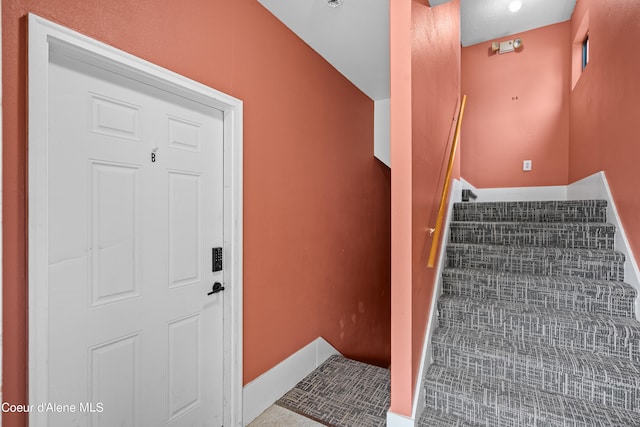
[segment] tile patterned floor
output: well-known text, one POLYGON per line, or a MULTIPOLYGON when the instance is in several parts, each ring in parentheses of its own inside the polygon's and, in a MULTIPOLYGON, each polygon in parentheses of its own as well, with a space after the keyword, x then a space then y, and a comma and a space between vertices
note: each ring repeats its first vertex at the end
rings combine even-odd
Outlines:
POLYGON ((296 413, 277 405, 272 405, 253 421, 247 427, 323 427, 324 425, 296 413))

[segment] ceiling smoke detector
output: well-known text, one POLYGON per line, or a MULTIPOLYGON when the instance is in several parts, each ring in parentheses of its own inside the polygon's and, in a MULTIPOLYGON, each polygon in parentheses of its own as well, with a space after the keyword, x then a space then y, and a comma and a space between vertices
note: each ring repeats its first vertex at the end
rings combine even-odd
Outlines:
POLYGON ((328 0, 327 2, 328 6, 333 8, 341 6, 343 2, 343 0, 328 0))

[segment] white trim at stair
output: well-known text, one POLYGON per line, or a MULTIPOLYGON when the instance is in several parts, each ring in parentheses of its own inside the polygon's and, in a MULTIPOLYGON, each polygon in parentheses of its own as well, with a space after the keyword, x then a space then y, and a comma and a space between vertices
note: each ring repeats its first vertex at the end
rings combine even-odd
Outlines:
POLYGON ((522 201, 528 201, 567 200, 567 186, 541 186, 537 187, 523 187, 501 188, 486 188, 473 190, 478 197, 476 202, 522 201))
POLYGON ((445 219, 443 235, 439 250, 439 259, 437 265, 436 276, 436 288, 432 295, 430 316, 427 325, 418 375, 418 381, 416 381, 416 386, 411 417, 404 416, 390 411, 387 412, 387 427, 411 427, 415 426, 417 421, 425 407, 424 372, 428 366, 432 363, 431 343, 431 338, 438 323, 437 301, 441 293, 441 276, 446 256, 446 245, 449 240, 450 228, 450 224, 452 217, 453 205, 461 200, 463 184, 454 178, 449 197, 449 202, 445 219))
POLYGON ((321 337, 318 338, 293 354, 271 369, 244 386, 243 395, 243 425, 246 426, 288 391, 331 356, 340 353, 330 344, 321 337))
MULTIPOLYGON (((625 282, 631 285, 637 290, 640 296, 640 272, 635 258, 633 254, 619 216, 605 173, 601 171, 574 183, 568 186, 567 195, 567 200, 594 199, 607 200, 608 204, 607 211, 607 221, 616 227, 615 242, 615 249, 624 254, 626 258, 625 267, 625 282)), ((640 299, 636 298, 635 308, 636 318, 640 319, 640 299)))
POLYGON ((567 200, 567 186, 548 186, 526 187, 490 188, 477 188, 472 184, 461 177, 462 189, 470 189, 478 196, 476 202, 518 201, 530 201, 567 200))
POLYGON ((415 415, 411 417, 408 417, 389 411, 387 413, 387 422, 386 427, 414 427, 416 424, 415 415))

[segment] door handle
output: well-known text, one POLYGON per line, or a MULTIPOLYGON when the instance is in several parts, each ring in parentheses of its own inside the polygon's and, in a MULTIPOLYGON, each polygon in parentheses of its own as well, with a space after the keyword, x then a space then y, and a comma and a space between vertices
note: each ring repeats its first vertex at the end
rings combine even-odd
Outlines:
POLYGON ((215 282, 212 287, 212 290, 206 295, 210 295, 223 291, 225 289, 220 282, 215 282))

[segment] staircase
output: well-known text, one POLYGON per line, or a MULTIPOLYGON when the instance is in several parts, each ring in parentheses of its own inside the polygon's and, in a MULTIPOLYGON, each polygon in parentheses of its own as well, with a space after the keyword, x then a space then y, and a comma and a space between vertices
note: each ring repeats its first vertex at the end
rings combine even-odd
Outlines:
POLYGON ((606 201, 565 201, 561 202, 518 202, 460 203, 455 205, 446 265, 442 277, 443 294, 438 301, 439 325, 432 338, 433 362, 425 374, 426 407, 420 419, 419 426, 640 426, 640 325, 634 314, 635 289, 624 283, 624 255, 613 250, 615 228, 606 222, 606 201))

